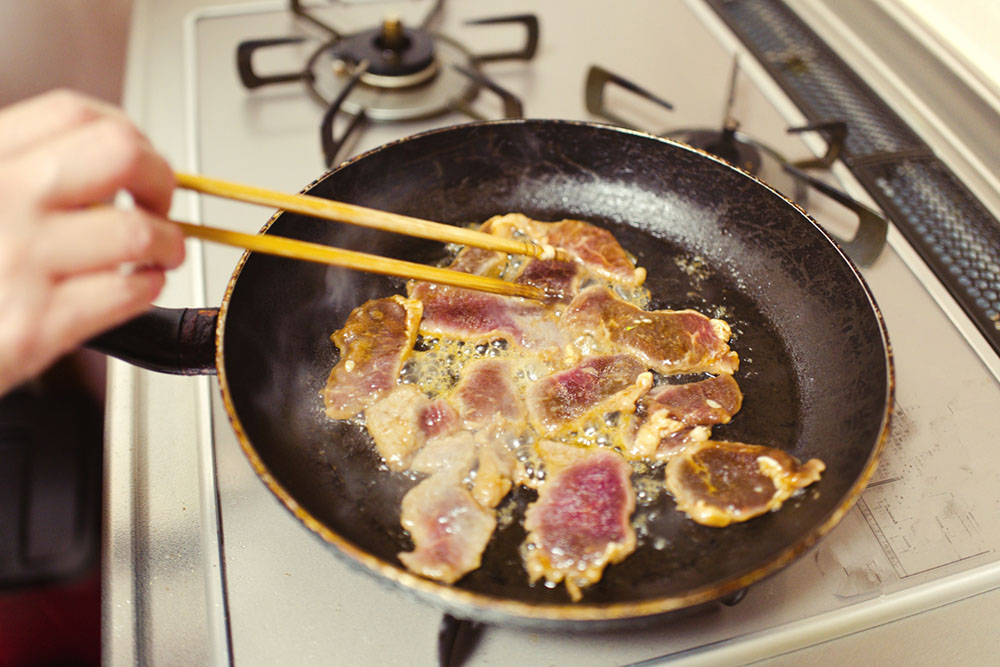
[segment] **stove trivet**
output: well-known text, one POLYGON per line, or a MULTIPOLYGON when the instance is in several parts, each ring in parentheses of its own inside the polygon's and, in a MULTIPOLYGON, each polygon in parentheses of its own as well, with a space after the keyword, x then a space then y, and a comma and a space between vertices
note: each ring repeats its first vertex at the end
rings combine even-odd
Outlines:
MULTIPOLYGON (((818 132, 826 139, 827 149, 823 156, 791 161, 776 150, 738 130, 739 122, 731 115, 739 60, 734 59, 725 116, 721 129, 698 128, 665 130, 658 135, 676 140, 717 156, 763 179, 804 208, 808 205, 808 189, 813 188, 852 211, 858 218, 857 230, 852 240, 837 239, 846 254, 863 267, 871 265, 880 254, 885 244, 888 223, 881 215, 825 182, 806 173, 805 169, 819 168, 828 169, 841 155, 846 138, 847 124, 841 121, 820 122, 788 129, 788 133, 818 132)), ((625 127, 631 125, 608 108, 604 91, 613 84, 671 111, 673 105, 628 79, 595 65, 590 68, 585 85, 585 100, 588 111, 625 127)))
MULTIPOLYGON (((699 128, 688 128, 664 130, 656 133, 676 140, 720 157, 752 174, 763 178, 789 196, 803 207, 807 205, 808 189, 805 183, 784 172, 782 165, 789 162, 784 156, 745 133, 739 131, 739 121, 732 116, 731 109, 734 97, 737 67, 734 63, 733 73, 730 78, 728 102, 724 120, 721 129, 699 128)), ((630 126, 629 122, 610 110, 604 92, 613 84, 668 110, 672 110, 674 106, 639 85, 598 66, 592 66, 588 74, 586 84, 586 106, 590 112, 621 125, 630 126)))
POLYGON ((387 122, 422 119, 458 111, 474 119, 484 119, 471 105, 481 91, 486 90, 500 98, 504 117, 521 117, 524 109, 519 99, 483 74, 479 65, 502 60, 531 60, 537 48, 539 25, 535 15, 524 14, 467 21, 467 25, 519 24, 525 28, 525 41, 518 49, 477 55, 453 39, 429 28, 440 13, 444 0, 437 0, 417 27, 406 26, 394 15, 387 15, 377 27, 345 35, 303 8, 299 0, 290 0, 290 8, 293 13, 327 33, 328 38, 314 50, 301 71, 260 75, 253 68, 253 54, 263 49, 302 43, 309 38, 296 36, 243 41, 237 47, 237 65, 242 83, 249 89, 293 81, 303 81, 309 94, 326 108, 321 124, 321 140, 327 166, 332 165, 347 140, 367 122, 387 122), (345 129, 337 135, 333 122, 341 115, 347 116, 345 129))

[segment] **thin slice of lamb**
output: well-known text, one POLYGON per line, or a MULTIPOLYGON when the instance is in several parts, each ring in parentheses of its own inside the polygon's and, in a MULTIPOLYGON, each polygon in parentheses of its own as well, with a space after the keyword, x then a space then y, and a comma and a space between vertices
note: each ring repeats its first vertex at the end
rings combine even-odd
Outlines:
POLYGON ((542 440, 537 447, 545 464, 546 476, 540 487, 538 499, 526 509, 524 525, 528 535, 521 548, 522 559, 532 583, 543 577, 552 584, 564 581, 570 596, 575 602, 582 597, 582 589, 600 580, 607 565, 621 561, 635 550, 636 534, 628 521, 635 507, 635 493, 630 481, 631 469, 621 456, 611 450, 598 448, 582 448, 542 440))
POLYGON ((476 434, 478 449, 478 464, 472 490, 473 496, 482 507, 496 507, 509 492, 512 487, 517 468, 517 461, 513 452, 517 442, 517 435, 508 428, 508 424, 494 423, 476 434))
POLYGON ((480 231, 506 238, 520 238, 538 243, 545 242, 548 223, 534 220, 521 213, 510 213, 491 217, 480 225, 480 231))
POLYGON ((588 421, 616 411, 634 412, 636 401, 652 387, 652 376, 640 360, 627 353, 586 358, 574 367, 542 378, 531 385, 527 393, 528 408, 531 422, 539 432, 549 437, 579 429, 588 421))
POLYGON ((492 277, 498 277, 506 261, 506 255, 499 252, 470 246, 466 246, 459 251, 448 267, 453 270, 461 271, 467 273, 492 277))
POLYGON ((429 440, 413 457, 410 466, 410 470, 431 475, 448 471, 455 475, 457 479, 464 480, 476 464, 479 454, 479 444, 469 430, 459 430, 455 432, 429 440))
POLYGON ((646 270, 641 267, 636 267, 633 261, 611 233, 607 230, 579 220, 564 220, 547 225, 545 239, 549 244, 566 250, 573 255, 593 273, 615 282, 633 286, 642 285, 646 276, 646 270))
POLYGON ((729 325, 722 320, 709 318, 693 310, 667 311, 645 311, 617 297, 606 288, 596 285, 583 290, 567 307, 565 314, 559 323, 567 338, 587 354, 627 350, 638 356, 652 369, 666 375, 706 372, 716 374, 732 374, 738 369, 739 357, 727 344, 732 334, 729 325))
POLYGON ((509 361, 498 359, 479 359, 469 363, 462 369, 459 381, 451 392, 449 398, 456 407, 466 427, 474 430, 482 428, 499 420, 515 425, 523 423, 525 419, 525 406, 513 382, 513 372, 509 361))
POLYGON ((666 465, 666 487, 676 500, 677 508, 698 523, 709 526, 723 527, 735 522, 741 522, 778 509, 793 493, 819 480, 825 466, 819 459, 811 459, 802 465, 796 458, 780 450, 757 445, 711 440, 690 445, 666 465))
POLYGON ((564 220, 556 222, 544 222, 533 220, 521 214, 508 214, 488 219, 481 227, 481 231, 510 238, 523 238, 539 243, 546 243, 565 250, 591 273, 616 283, 633 286, 640 286, 646 278, 646 269, 635 266, 633 260, 609 231, 595 225, 578 220, 564 220))
POLYGON ((483 507, 494 507, 505 497, 511 488, 516 464, 512 451, 516 443, 518 433, 524 430, 526 422, 526 407, 514 383, 511 362, 500 359, 481 359, 470 362, 463 368, 459 381, 449 396, 451 403, 455 405, 466 428, 474 430, 478 451, 478 463, 472 494, 483 507))
POLYGON ((460 427, 460 419, 454 408, 443 399, 430 400, 416 385, 402 384, 394 388, 381 399, 365 410, 365 423, 379 453, 390 469, 399 471, 408 468, 412 457, 428 440, 454 432, 460 427))
POLYGON ((431 440, 413 456, 409 470, 433 475, 447 471, 466 482, 471 482, 471 495, 484 508, 496 507, 512 488, 517 463, 512 450, 517 437, 500 427, 492 426, 477 433, 463 430, 431 440), (469 475, 474 470, 474 476, 469 475))
POLYGON ((711 426, 728 423, 742 405, 742 393, 736 381, 729 375, 722 375, 699 381, 674 385, 666 384, 655 388, 640 400, 645 415, 627 449, 627 458, 665 461, 692 442, 709 439, 711 426))
POLYGON ((421 302, 396 295, 369 301, 354 309, 348 317, 344 327, 331 335, 331 339, 340 351, 340 359, 331 371, 323 393, 326 412, 329 417, 335 419, 350 418, 377 401, 395 386, 403 364, 412 352, 422 311, 421 302))
POLYGON ((542 289, 547 303, 565 303, 571 301, 578 292, 586 273, 582 266, 578 263, 549 259, 531 259, 526 261, 514 279, 515 283, 530 285, 542 289))
POLYGON ((401 524, 411 535, 414 545, 413 551, 399 553, 398 557, 409 570, 425 577, 452 584, 469 572, 480 566, 482 554, 496 526, 495 512, 479 506, 458 476, 451 471, 445 471, 428 477, 406 493, 402 501, 401 524))
POLYGON ((420 332, 426 335, 465 340, 475 344, 487 342, 501 338, 550 358, 562 358, 565 342, 556 323, 551 309, 538 302, 512 297, 507 297, 464 289, 421 282, 416 282, 409 285, 410 298, 419 300, 423 306, 423 318, 420 323, 420 332))

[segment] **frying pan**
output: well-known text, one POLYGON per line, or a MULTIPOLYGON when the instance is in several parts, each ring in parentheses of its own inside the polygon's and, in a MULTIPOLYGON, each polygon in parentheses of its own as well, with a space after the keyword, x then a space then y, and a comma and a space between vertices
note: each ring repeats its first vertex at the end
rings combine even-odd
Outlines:
MULTIPOLYGON (((306 188, 307 193, 454 224, 482 221, 498 213, 521 212, 539 220, 581 219, 608 228, 647 270, 653 308, 694 308, 730 322, 742 364, 736 376, 746 397, 741 412, 726 426, 716 427, 712 437, 779 447, 802 460, 817 457, 827 464, 823 479, 773 513, 723 529, 699 526, 677 511, 666 492, 640 505, 645 521, 638 549, 573 604, 562 586, 529 585, 517 551, 525 535, 519 520, 501 524, 486 549, 481 567, 451 586, 407 573, 395 555, 412 547, 398 520, 401 497, 416 482, 382 467, 363 428, 324 417, 320 391, 339 354, 328 338, 359 303, 403 291, 399 280, 247 252, 238 263, 219 311, 156 311, 101 339, 104 348, 142 365, 175 372, 213 372, 212 354, 225 406, 245 454, 264 483, 295 516, 351 563, 459 617, 494 622, 565 628, 636 624, 732 595, 795 560, 833 528, 853 504, 871 476, 888 431, 893 391, 892 359, 883 319, 861 275, 825 232, 785 197, 728 163, 674 141, 620 128, 580 122, 521 119, 463 125, 424 133, 373 150, 334 169, 306 188)), ((446 259, 443 245, 279 212, 265 225, 264 232, 428 263, 446 259)), ((509 499, 518 518, 535 493, 521 489, 509 499)))

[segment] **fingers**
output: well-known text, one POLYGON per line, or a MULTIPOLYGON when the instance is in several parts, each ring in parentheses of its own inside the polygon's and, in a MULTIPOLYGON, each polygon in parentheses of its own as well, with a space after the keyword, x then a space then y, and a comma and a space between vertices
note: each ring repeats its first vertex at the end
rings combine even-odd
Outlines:
POLYGON ((167 215, 175 182, 172 170, 165 160, 154 151, 148 142, 135 127, 123 119, 105 117, 68 131, 39 146, 21 154, 18 161, 29 190, 42 206, 49 209, 78 207, 109 200, 117 191, 123 189, 130 192, 138 205, 160 215, 167 215))
POLYGON ((121 111, 77 94, 62 91, 49 94, 0 110, 0 301, 0 391, 39 370, 76 345, 146 309, 162 288, 165 270, 180 265, 185 254, 181 229, 165 220, 175 184, 172 169, 121 111), (93 206, 107 202, 122 189, 131 193, 138 207, 132 210, 93 206), (122 265, 140 267, 130 272, 120 270, 122 265))
POLYGON ((97 101, 69 91, 56 91, 15 105, 0 112, 0 159, 16 160, 22 187, 48 208, 75 207, 109 200, 120 188, 129 191, 139 205, 166 216, 175 181, 170 167, 121 111, 97 101))
POLYGON ((125 118, 120 110, 97 100, 66 90, 56 90, 29 99, 0 110, 0 157, 8 157, 73 128, 81 126, 103 117, 125 118))
POLYGON ((184 235, 177 226, 140 209, 126 210, 108 207, 98 207, 71 212, 59 212, 50 215, 40 228, 35 245, 39 265, 49 274, 59 278, 75 274, 115 268, 125 263, 169 269, 178 267, 184 260, 184 235))

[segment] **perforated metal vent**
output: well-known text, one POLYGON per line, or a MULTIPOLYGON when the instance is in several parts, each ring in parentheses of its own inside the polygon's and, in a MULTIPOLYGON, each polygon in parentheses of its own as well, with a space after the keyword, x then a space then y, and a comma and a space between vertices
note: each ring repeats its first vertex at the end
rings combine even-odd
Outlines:
POLYGON ((1000 351, 1000 223, 942 162, 922 140, 819 37, 780 0, 707 0, 812 122, 843 120, 849 126, 842 158, 896 226, 903 233, 984 334, 996 351, 1000 351))
POLYGON ((868 176, 912 227, 912 233, 931 250, 943 269, 953 278, 957 288, 994 323, 1000 322, 1000 244, 993 221, 984 219, 967 199, 939 197, 939 193, 955 187, 952 174, 936 161, 905 160, 899 164, 887 164, 863 168, 868 176))

